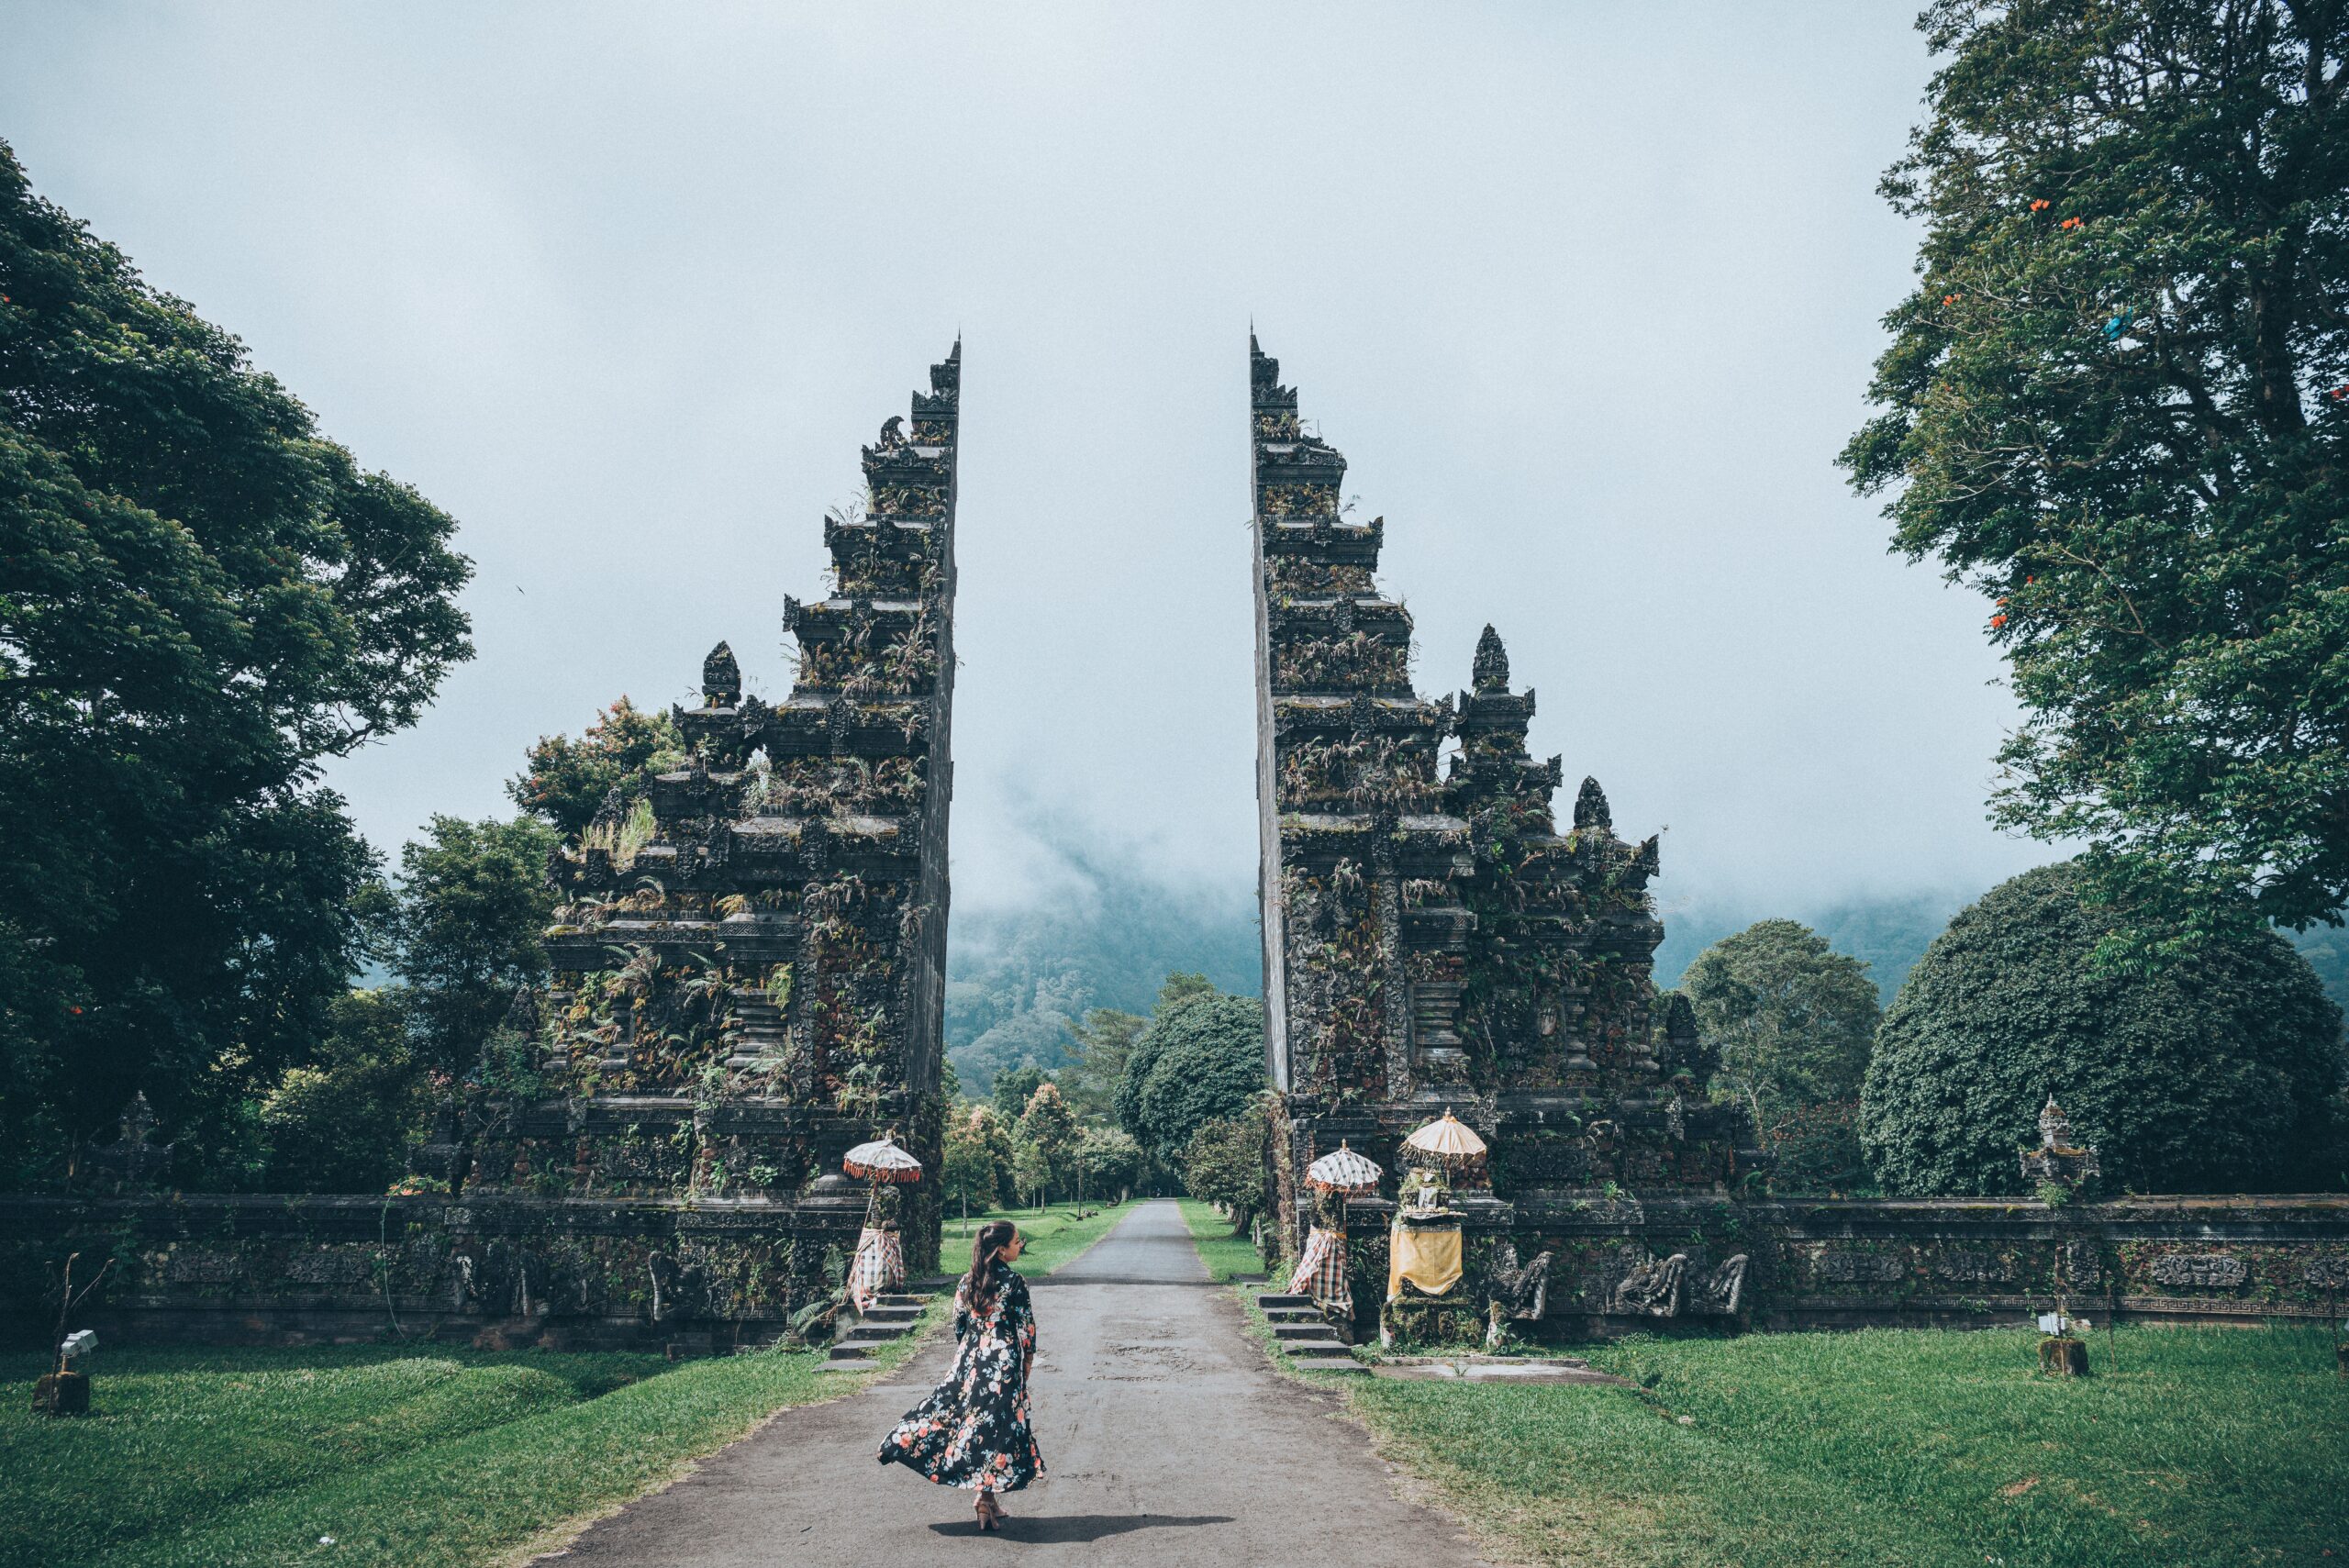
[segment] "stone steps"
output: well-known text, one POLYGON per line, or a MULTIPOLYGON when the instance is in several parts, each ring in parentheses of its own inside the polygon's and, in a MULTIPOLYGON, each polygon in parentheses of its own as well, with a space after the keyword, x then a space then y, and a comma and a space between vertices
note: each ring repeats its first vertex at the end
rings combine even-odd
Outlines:
POLYGON ((876 1297, 871 1310, 858 1316, 853 1325, 837 1333, 819 1372, 854 1371, 869 1363, 874 1351, 908 1334, 919 1318, 927 1298, 918 1295, 894 1293, 876 1297))
POLYGON ((1283 1293, 1265 1293, 1257 1296, 1257 1304, 1271 1323, 1275 1339, 1282 1351, 1297 1362, 1317 1370, 1366 1373, 1369 1369, 1353 1358, 1351 1350, 1330 1325, 1309 1297, 1283 1293))
POLYGON ((789 1040, 787 1021, 763 991, 737 989, 733 994, 733 1011, 739 1038, 736 1051, 726 1059, 727 1069, 739 1072, 770 1067, 785 1053, 789 1040))

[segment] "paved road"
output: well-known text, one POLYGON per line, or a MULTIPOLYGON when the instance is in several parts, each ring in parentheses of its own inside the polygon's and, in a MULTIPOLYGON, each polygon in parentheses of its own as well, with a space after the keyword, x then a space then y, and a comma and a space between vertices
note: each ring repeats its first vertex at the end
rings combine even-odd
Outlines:
POLYGON ((1333 1399, 1272 1372, 1228 1292, 1209 1284, 1173 1202, 1141 1205, 1092 1250, 1054 1274, 1032 1281, 1041 1341, 1032 1410, 1048 1478, 1005 1501, 1015 1516, 999 1535, 977 1536, 967 1493, 933 1485, 902 1467, 874 1462, 879 1440, 946 1370, 952 1346, 942 1338, 881 1384, 843 1400, 792 1411, 704 1463, 694 1474, 590 1529, 563 1561, 604 1568, 846 1568, 950 1561, 966 1552, 1085 1565, 1280 1564, 1285 1568, 1469 1568, 1481 1562, 1459 1529, 1437 1513, 1397 1499, 1386 1470, 1333 1399))

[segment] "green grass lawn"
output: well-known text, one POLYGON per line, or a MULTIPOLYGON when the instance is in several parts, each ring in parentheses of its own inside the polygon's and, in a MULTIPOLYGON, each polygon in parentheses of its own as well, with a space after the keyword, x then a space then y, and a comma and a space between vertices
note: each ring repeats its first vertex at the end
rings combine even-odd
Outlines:
POLYGON ((1199 1256, 1217 1282, 1264 1277, 1264 1266, 1252 1241, 1243 1234, 1235 1234, 1228 1219, 1211 1206, 1187 1197, 1177 1200, 1199 1256))
MULTIPOLYGON (((0 1566, 80 1562, 107 1568, 219 1568, 222 1564, 367 1563, 390 1568, 454 1568, 488 1562, 555 1525, 643 1493, 783 1407, 830 1396, 860 1385, 863 1376, 817 1375, 821 1352, 766 1352, 670 1364, 655 1354, 483 1353, 451 1348, 381 1345, 295 1350, 160 1349, 106 1351, 96 1360, 92 1417, 59 1421, 29 1412, 30 1383, 43 1368, 34 1357, 0 1357, 0 1566)), ((910 1340, 876 1358, 885 1367, 910 1350, 910 1340)))
POLYGON ((1076 1205, 1056 1204, 1039 1209, 1021 1208, 996 1210, 971 1217, 967 1223, 959 1217, 949 1217, 942 1229, 940 1266, 942 1272, 956 1273, 968 1269, 970 1239, 986 1220, 1001 1218, 1014 1222, 1027 1240, 1018 1269, 1029 1276, 1044 1273, 1063 1265, 1094 1243, 1130 1211, 1131 1205, 1087 1205, 1087 1218, 1078 1218, 1076 1205))
MULTIPOLYGON (((47 1368, 37 1356, 0 1356, 0 1568, 206 1568, 332 1562, 341 1568, 479 1568, 580 1518, 657 1487, 688 1462, 741 1436, 775 1410, 853 1390, 871 1374, 818 1374, 822 1352, 763 1352, 674 1364, 649 1353, 479 1352, 443 1346, 372 1345, 315 1349, 108 1349, 95 1360, 93 1417, 58 1421, 30 1413, 31 1381, 47 1368)), ((1126 1210, 1110 1207, 1077 1219, 1072 1206, 1008 1213, 1032 1239, 1019 1267, 1032 1275, 1060 1266, 1097 1240, 1126 1210)), ((875 1368, 889 1369, 915 1348, 917 1335, 882 1351, 875 1368)), ((948 1225, 947 1266, 956 1263, 958 1220, 948 1225)))
POLYGON ((1644 1387, 1470 1385, 1363 1379, 1344 1391, 1388 1456, 1426 1479, 1507 1556, 1542 1562, 1607 1565, 1915 1565, 1919 1568, 2233 1568, 2248 1564, 2349 1562, 2349 1385, 2333 1373, 2330 1342, 2304 1331, 2134 1329, 2118 1334, 2118 1371, 2108 1365, 2106 1336, 2095 1336, 2096 1376, 2073 1382, 2035 1376, 2035 1334, 2001 1330, 1752 1335, 1728 1340, 1635 1340, 1581 1352, 1644 1387))

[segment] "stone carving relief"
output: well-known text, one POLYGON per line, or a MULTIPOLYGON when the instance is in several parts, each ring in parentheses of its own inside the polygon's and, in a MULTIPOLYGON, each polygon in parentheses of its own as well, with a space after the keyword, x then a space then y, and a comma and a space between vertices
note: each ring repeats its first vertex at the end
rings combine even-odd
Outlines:
POLYGON ((2165 1255, 2154 1261, 2149 1272, 2155 1283, 2175 1287, 2209 1288, 2236 1288, 2248 1280, 2248 1266, 2243 1260, 2224 1254, 2181 1254, 2165 1255))
POLYGON ((180 1250, 173 1253, 164 1272, 166 1280, 175 1284, 225 1284, 234 1283, 239 1275, 239 1261, 234 1253, 180 1250))
POLYGON ((2349 1257, 2318 1258, 2309 1263, 2305 1272, 2305 1282, 2315 1288, 2330 1291, 2349 1291, 2349 1257))
POLYGON ((2011 1281, 2012 1272, 2007 1261, 1996 1253, 1976 1251, 1951 1250, 1941 1253, 1932 1261, 1932 1272, 1938 1278, 1953 1282, 1973 1284, 2002 1284, 2011 1281))
POLYGON ((340 1292, 351 1292, 364 1289, 373 1282, 373 1260, 363 1252, 342 1251, 322 1251, 299 1256, 288 1262, 284 1275, 290 1283, 340 1292))
POLYGON ((1634 1264, 1611 1295, 1609 1312, 1671 1318, 1682 1316, 1733 1316, 1740 1310, 1750 1262, 1748 1254, 1738 1254, 1709 1271, 1694 1269, 1687 1253, 1675 1253, 1667 1258, 1634 1264))
POLYGON ((1833 1251, 1821 1253, 1814 1262, 1813 1273, 1820 1282, 1833 1284, 1890 1284, 1901 1280, 1909 1272, 1902 1257, 1893 1253, 1833 1251))
POLYGON ((1680 1311, 1685 1276, 1688 1262, 1687 1254, 1675 1253, 1665 1259, 1634 1265, 1613 1293, 1609 1308, 1611 1312, 1668 1318, 1676 1317, 1680 1311))

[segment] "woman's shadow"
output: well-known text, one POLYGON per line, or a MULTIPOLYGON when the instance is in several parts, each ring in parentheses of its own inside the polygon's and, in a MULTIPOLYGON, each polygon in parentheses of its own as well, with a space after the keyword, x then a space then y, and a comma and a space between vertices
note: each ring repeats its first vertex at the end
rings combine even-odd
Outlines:
MULTIPOLYGON (((1119 1516, 1097 1515, 1026 1516, 1007 1519, 1000 1533, 1026 1541, 1090 1543, 1108 1537, 1146 1529, 1213 1525, 1233 1522, 1230 1516, 1181 1516, 1141 1514, 1119 1516)), ((965 1518, 949 1523, 934 1523, 929 1528, 941 1535, 962 1536, 980 1534, 975 1518, 965 1518)))

